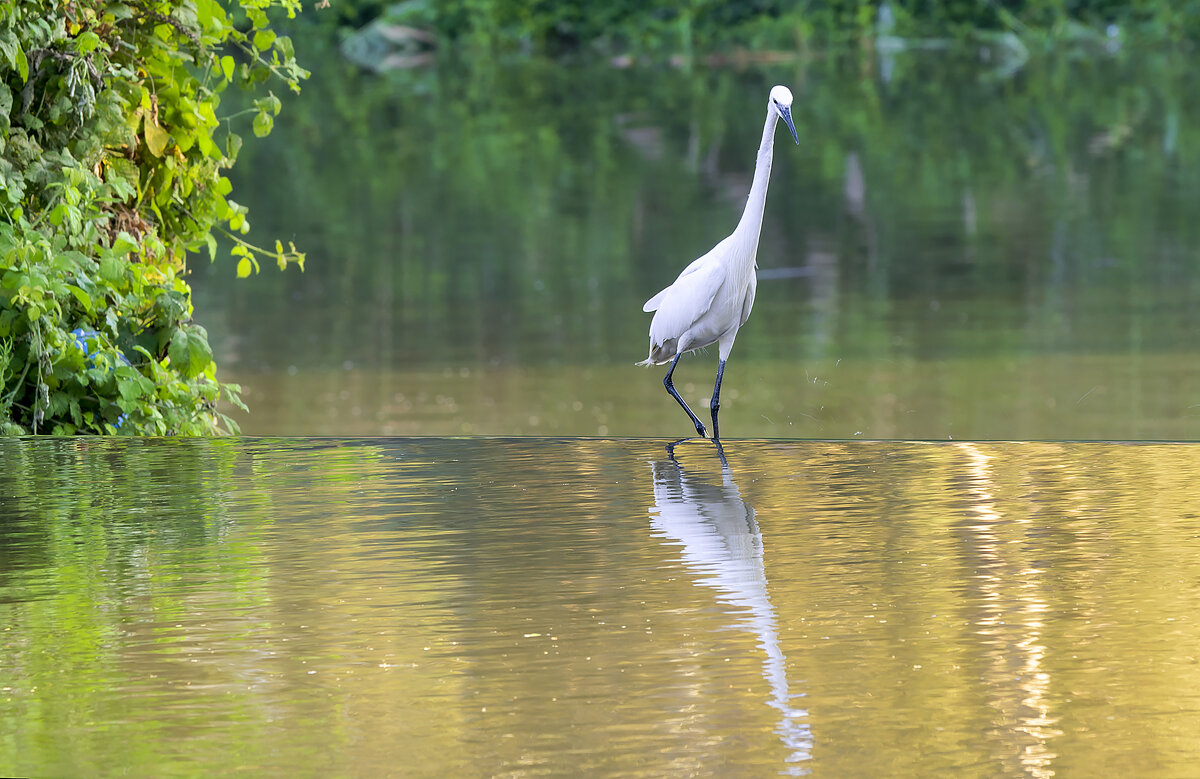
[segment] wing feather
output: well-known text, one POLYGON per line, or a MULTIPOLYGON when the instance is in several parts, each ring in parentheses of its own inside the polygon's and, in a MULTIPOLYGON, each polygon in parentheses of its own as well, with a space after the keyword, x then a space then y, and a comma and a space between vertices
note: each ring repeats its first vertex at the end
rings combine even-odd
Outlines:
POLYGON ((670 290, 686 277, 694 273, 704 266, 706 261, 716 250, 720 245, 714 249, 690 263, 679 275, 673 283, 660 291, 646 302, 643 307, 643 312, 652 312, 657 310, 670 290))
POLYGON ((663 343, 671 339, 678 339, 696 324, 699 319, 707 314, 725 279, 724 269, 720 265, 713 264, 706 267, 700 267, 680 276, 674 283, 656 297, 661 297, 650 328, 651 343, 663 343))

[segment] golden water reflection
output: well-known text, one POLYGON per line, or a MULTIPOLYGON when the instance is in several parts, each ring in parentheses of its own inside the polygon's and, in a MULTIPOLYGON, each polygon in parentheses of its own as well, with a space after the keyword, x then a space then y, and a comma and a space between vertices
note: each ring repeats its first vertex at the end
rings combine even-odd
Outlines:
POLYGON ((133 774, 293 773, 461 775, 608 773, 636 776, 691 774, 1178 776, 1191 774, 1200 750, 1200 449, 1187 445, 733 441, 719 454, 710 443, 633 440, 467 439, 174 441, 2 440, 0 483, 0 773, 7 775, 101 775, 117 766, 133 774))
POLYGON ((964 563, 975 573, 964 581, 964 596, 976 605, 975 631, 987 652, 985 676, 989 683, 989 704, 995 711, 995 726, 990 734, 996 740, 999 753, 1005 754, 1005 770, 1041 778, 1053 776, 1052 763, 1056 756, 1046 743, 1062 732, 1055 728, 1057 718, 1051 715, 1049 697, 1051 677, 1043 662, 1047 651, 1042 641, 1044 615, 1050 610, 1042 595, 1044 571, 1029 556, 1020 537, 1029 532, 1029 518, 1011 519, 1003 515, 991 466, 994 457, 976 444, 964 443, 953 446, 965 457, 962 480, 964 515, 956 530, 962 541, 964 563), (1006 532, 1011 521, 1013 533, 1006 532))

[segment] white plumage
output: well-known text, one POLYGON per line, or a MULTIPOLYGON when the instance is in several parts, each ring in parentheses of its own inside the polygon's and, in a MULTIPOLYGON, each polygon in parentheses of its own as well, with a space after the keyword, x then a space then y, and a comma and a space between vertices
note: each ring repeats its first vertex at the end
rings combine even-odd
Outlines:
POLYGON ((756 292, 756 256, 773 156, 773 141, 777 120, 784 120, 798 145, 798 138, 791 116, 792 94, 786 86, 775 86, 770 93, 765 124, 756 162, 754 177, 744 213, 733 233, 721 241, 710 251, 687 266, 672 284, 644 303, 643 311, 656 313, 650 327, 650 348, 648 358, 638 365, 672 363, 664 379, 664 386, 689 415, 699 435, 705 436, 705 427, 675 390, 671 376, 681 354, 715 344, 719 345, 717 378, 710 405, 714 440, 719 440, 718 417, 720 388, 725 364, 739 329, 749 316, 756 292))

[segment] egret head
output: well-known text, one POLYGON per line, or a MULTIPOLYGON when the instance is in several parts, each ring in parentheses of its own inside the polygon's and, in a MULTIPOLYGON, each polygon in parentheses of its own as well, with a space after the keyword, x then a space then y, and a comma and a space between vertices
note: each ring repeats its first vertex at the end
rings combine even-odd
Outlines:
POLYGON ((775 111, 788 127, 797 145, 799 143, 797 133, 791 115, 791 107, 793 100, 792 92, 785 86, 777 85, 770 91, 769 110, 775 111))

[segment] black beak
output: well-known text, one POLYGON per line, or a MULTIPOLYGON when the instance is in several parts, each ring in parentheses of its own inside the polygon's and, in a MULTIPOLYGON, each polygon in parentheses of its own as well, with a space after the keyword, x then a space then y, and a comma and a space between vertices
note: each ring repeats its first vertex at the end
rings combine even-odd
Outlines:
POLYGON ((794 126, 791 114, 790 107, 779 106, 779 112, 791 133, 796 144, 799 144, 797 132, 794 126))

